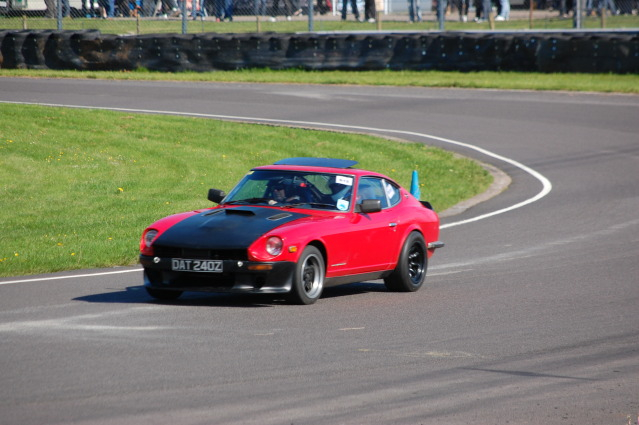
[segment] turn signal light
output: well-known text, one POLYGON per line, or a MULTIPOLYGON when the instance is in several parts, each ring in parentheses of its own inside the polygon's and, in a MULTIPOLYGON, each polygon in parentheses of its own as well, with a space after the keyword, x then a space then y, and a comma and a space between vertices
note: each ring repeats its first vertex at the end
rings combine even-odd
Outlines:
POLYGON ((273 266, 269 264, 257 264, 253 265, 249 265, 247 268, 249 269, 247 270, 258 271, 267 271, 272 270, 273 266))

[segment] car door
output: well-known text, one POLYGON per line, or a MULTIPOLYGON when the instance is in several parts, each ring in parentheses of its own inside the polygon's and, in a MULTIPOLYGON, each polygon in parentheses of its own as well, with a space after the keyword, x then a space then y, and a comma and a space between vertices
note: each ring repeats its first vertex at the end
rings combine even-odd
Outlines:
POLYGON ((359 181, 356 193, 356 203, 360 204, 364 199, 376 199, 381 201, 382 210, 378 212, 367 213, 357 212, 352 216, 349 234, 353 247, 349 254, 348 265, 353 273, 363 273, 386 269, 396 260, 392 257, 396 251, 399 236, 398 231, 399 219, 396 206, 400 198, 399 189, 386 180, 378 177, 362 177, 359 181))

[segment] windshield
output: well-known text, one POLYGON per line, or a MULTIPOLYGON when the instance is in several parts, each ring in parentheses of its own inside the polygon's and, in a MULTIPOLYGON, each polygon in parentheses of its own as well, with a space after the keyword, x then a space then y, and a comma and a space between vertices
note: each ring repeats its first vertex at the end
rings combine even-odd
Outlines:
POLYGON ((350 207, 354 180, 354 176, 346 174, 316 173, 279 170, 259 170, 249 172, 228 195, 224 200, 223 204, 261 204, 281 206, 347 211, 350 207))

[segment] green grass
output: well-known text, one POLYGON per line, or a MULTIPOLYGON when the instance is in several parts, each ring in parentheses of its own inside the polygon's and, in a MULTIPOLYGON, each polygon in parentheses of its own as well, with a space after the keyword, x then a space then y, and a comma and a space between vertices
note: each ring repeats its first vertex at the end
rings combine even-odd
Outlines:
MULTIPOLYGON (((121 18, 107 20, 79 18, 65 18, 62 25, 64 30, 74 30, 97 29, 104 33, 127 34, 182 33, 182 19, 167 19, 143 18, 138 23, 135 19, 121 18)), ((239 17, 233 22, 216 22, 212 20, 187 21, 187 33, 211 32, 230 33, 278 32, 283 33, 308 32, 308 23, 307 18, 288 21, 283 20, 273 23, 262 18, 259 23, 254 17, 239 17)), ((527 17, 524 19, 514 19, 504 22, 495 22, 495 30, 550 30, 573 29, 573 20, 556 17, 536 18, 531 25, 527 17)), ((342 21, 333 18, 319 16, 314 19, 314 31, 377 31, 377 23, 359 23, 352 20, 342 21)), ((597 17, 584 17, 583 22, 583 29, 600 29, 603 25, 607 29, 626 29, 639 27, 639 17, 630 15, 607 17, 604 23, 597 17)), ((381 31, 439 31, 439 23, 429 14, 427 19, 420 23, 410 23, 406 20, 385 20, 382 15, 381 31)), ((14 18, 0 18, 0 29, 57 29, 57 22, 53 19, 12 17, 14 18)), ((445 30, 452 31, 489 30, 489 23, 463 23, 452 20, 445 23, 445 30)))
POLYGON ((74 269, 136 264, 139 234, 150 223, 166 215, 214 205, 205 199, 209 187, 229 190, 250 167, 274 162, 284 157, 305 156, 325 156, 359 160, 361 167, 385 173, 409 188, 412 169, 419 170, 422 199, 428 199, 440 211, 487 188, 493 178, 471 160, 457 158, 448 152, 419 144, 401 143, 364 135, 226 122, 206 119, 119 113, 115 112, 0 104, 0 270, 0 277, 74 269))
POLYGON ((595 74, 561 73, 549 74, 509 72, 467 72, 419 71, 308 71, 296 69, 286 70, 255 69, 232 71, 165 73, 145 70, 127 71, 66 71, 44 70, 18 70, 0 69, 0 77, 67 78, 151 80, 195 81, 206 82, 238 82, 316 84, 374 85, 428 87, 485 88, 505 89, 538 90, 590 91, 595 92, 639 93, 639 74, 595 74))
MULTIPOLYGON (((73 269, 135 264, 139 234, 148 223, 168 214, 207 206, 206 193, 209 186, 229 190, 248 168, 290 156, 324 156, 357 159, 362 167, 388 174, 407 187, 413 168, 420 172, 422 198, 430 200, 439 212, 486 189, 492 178, 470 160, 457 159, 447 152, 414 144, 404 144, 361 135, 232 123, 202 119, 125 114, 105 111, 90 111, 0 104, 0 276, 23 275, 73 269)), ((506 73, 502 72, 377 71, 361 72, 334 71, 324 72, 296 70, 273 71, 264 69, 221 72, 167 74, 142 70, 131 72, 94 72, 0 69, 0 77, 42 77, 237 82, 392 85, 399 86, 482 88, 615 92, 635 94, 639 92, 639 75, 506 73)))

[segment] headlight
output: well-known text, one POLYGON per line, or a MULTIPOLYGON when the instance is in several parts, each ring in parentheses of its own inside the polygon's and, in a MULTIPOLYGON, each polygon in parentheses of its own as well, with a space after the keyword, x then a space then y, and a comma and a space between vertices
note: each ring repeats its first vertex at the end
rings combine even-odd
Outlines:
POLYGON ((150 247, 152 243, 156 236, 157 236, 158 232, 157 230, 152 229, 148 231, 147 231, 144 236, 144 242, 146 246, 146 247, 150 247))
POLYGON ((275 256, 279 255, 282 251, 283 243, 282 239, 276 236, 272 236, 267 239, 266 244, 266 250, 270 255, 275 256))

